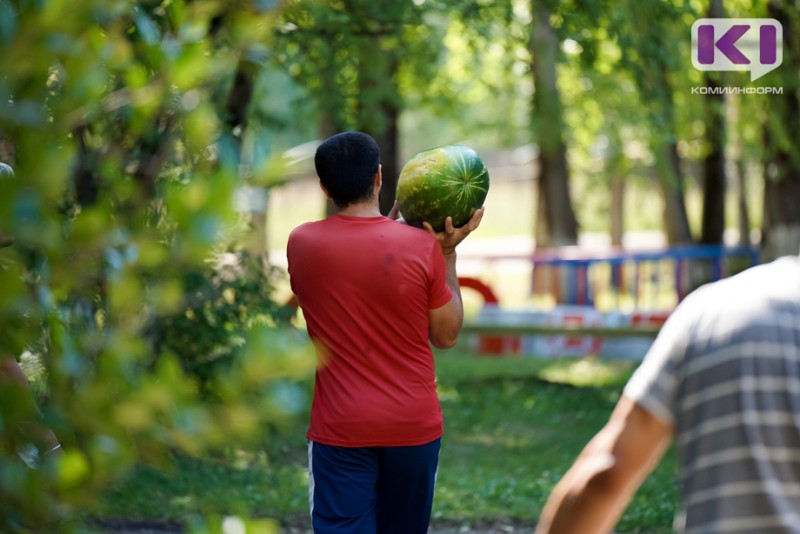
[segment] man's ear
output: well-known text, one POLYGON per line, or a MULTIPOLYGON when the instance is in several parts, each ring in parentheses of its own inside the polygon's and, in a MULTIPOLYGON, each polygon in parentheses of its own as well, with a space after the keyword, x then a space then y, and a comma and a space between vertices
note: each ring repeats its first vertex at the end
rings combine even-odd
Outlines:
POLYGON ((376 172, 375 179, 375 183, 376 187, 380 188, 382 184, 382 168, 380 163, 376 172))
POLYGON ((324 194, 328 199, 332 199, 332 195, 330 194, 328 190, 323 184, 320 179, 319 184, 319 185, 324 194))

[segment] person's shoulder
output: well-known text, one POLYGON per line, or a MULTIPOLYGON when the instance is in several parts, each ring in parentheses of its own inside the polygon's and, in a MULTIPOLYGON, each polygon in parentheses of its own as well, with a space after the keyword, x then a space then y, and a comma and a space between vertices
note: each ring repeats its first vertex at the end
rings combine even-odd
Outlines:
POLYGON ((766 279, 775 280, 775 277, 784 282, 791 283, 800 278, 800 256, 795 255, 779 257, 767 263, 762 264, 747 270, 757 272, 766 279))
POLYGON ((797 257, 791 256, 789 257, 782 257, 772 261, 755 265, 732 275, 701 287, 704 293, 713 293, 728 294, 735 292, 769 293, 773 289, 777 289, 779 293, 795 285, 794 281, 800 281, 800 262, 797 257))
POLYGON ((396 231, 400 233, 404 233, 411 236, 428 236, 433 237, 428 231, 423 228, 412 226, 404 222, 392 221, 391 219, 387 219, 388 222, 392 224, 396 231))
POLYGON ((415 227, 407 224, 394 221, 387 219, 391 226, 386 225, 393 233, 396 238, 401 239, 420 244, 431 243, 437 243, 436 238, 423 228, 415 227))
POLYGON ((770 262, 756 265, 729 276, 700 286, 688 294, 675 311, 684 316, 694 317, 699 322, 711 321, 715 318, 723 316, 727 318, 737 315, 744 317, 751 316, 754 310, 760 310, 774 305, 774 301, 796 298, 800 298, 800 263, 787 259, 781 259, 770 262))
POLYGON ((306 222, 301 224, 296 227, 290 232, 289 237, 312 233, 319 230, 324 223, 326 219, 319 220, 306 222))
POLYGON ((318 240, 322 229, 323 220, 313 221, 303 223, 296 227, 289 233, 287 241, 287 249, 293 249, 297 247, 302 247, 308 243, 312 243, 318 240))

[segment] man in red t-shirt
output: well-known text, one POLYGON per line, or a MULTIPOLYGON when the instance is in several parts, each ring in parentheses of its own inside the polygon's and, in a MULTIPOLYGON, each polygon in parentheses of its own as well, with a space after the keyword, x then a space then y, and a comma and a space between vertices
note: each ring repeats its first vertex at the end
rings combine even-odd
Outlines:
POLYGON ((456 246, 481 223, 483 207, 462 228, 454 228, 448 217, 445 230, 436 234, 429 225, 422 231, 380 215, 378 199, 382 181, 378 146, 370 136, 359 132, 344 132, 322 142, 315 155, 315 165, 323 193, 336 204, 337 213, 323 220, 304 224, 292 231, 287 248, 291 285, 301 307, 319 358, 309 430, 309 495, 314 533, 426 534, 430 517, 443 421, 436 391, 434 364, 430 344, 443 349, 454 346, 464 317, 456 270, 456 246))

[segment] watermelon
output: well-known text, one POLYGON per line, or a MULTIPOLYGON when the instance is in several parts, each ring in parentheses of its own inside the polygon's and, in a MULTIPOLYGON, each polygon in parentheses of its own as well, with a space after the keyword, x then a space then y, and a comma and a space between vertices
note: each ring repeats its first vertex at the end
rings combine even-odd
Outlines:
POLYGON ((402 169, 398 181, 396 197, 400 213, 407 224, 421 228, 423 222, 429 222, 436 232, 444 230, 445 220, 448 216, 452 217, 454 227, 460 227, 467 223, 476 210, 482 206, 489 190, 489 175, 485 164, 474 150, 464 145, 446 145, 421 152, 408 161, 402 169))

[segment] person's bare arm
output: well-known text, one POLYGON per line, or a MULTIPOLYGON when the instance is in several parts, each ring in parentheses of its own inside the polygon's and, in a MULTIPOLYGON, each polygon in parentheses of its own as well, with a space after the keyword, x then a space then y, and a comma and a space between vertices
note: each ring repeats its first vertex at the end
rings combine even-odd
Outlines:
POLYGON ((672 427, 659 419, 628 397, 623 395, 605 426, 587 445, 571 467, 554 489, 542 511, 536 534, 571 534, 607 533, 612 530, 634 493, 658 462, 671 441, 672 427))
POLYGON ((50 428, 43 425, 40 420, 40 414, 33 395, 30 389, 27 377, 17 361, 13 357, 0 356, 0 388, 10 388, 15 392, 20 412, 28 414, 31 420, 17 421, 20 431, 26 438, 31 439, 38 448, 44 453, 56 451, 60 446, 57 438, 50 428))
POLYGON ((436 237, 442 249, 445 261, 446 273, 446 282, 452 294, 452 299, 446 304, 438 308, 429 310, 429 338, 434 347, 446 349, 455 345, 463 322, 463 306, 456 268, 456 247, 473 231, 479 226, 485 209, 480 207, 473 215, 467 223, 461 227, 454 228, 451 216, 445 220, 445 229, 441 232, 436 233, 428 222, 423 223, 427 231, 436 237))
POLYGON ((22 389, 28 389, 28 382, 27 377, 17 361, 13 357, 0 356, 0 384, 5 383, 13 384, 22 389))
POLYGON ((446 282, 452 294, 451 300, 441 307, 429 310, 429 339, 435 347, 443 349, 449 348, 455 345, 463 322, 463 305, 455 266, 456 262, 456 254, 454 250, 451 254, 445 254, 446 274, 446 282))

